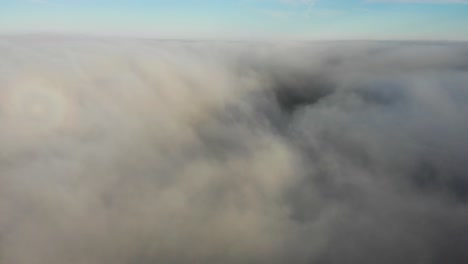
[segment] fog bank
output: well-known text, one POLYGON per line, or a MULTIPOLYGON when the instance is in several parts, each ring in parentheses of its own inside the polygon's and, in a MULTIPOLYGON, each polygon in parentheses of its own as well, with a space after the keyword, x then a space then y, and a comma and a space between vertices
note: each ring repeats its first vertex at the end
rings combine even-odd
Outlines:
POLYGON ((252 263, 345 264, 352 263, 468 263, 468 47, 465 43, 335 42, 285 44, 157 41, 145 40, 12 38, 2 37, 0 45, 0 262, 12 264, 49 264, 252 263))

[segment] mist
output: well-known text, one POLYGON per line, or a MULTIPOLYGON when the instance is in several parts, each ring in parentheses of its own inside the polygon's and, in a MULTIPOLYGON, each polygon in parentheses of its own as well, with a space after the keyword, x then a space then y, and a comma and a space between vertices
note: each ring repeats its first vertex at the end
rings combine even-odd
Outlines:
POLYGON ((464 43, 424 42, 323 42, 303 43, 195 42, 115 39, 1 37, 0 46, 0 264, 53 264, 248 263, 346 264, 361 263, 468 263, 468 46, 464 43))

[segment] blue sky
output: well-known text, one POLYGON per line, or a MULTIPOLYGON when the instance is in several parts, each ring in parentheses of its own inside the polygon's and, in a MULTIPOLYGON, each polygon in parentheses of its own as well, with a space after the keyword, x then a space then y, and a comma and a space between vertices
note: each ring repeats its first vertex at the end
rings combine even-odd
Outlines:
POLYGON ((148 37, 194 39, 262 39, 266 38, 281 39, 395 39, 428 40, 468 40, 468 0, 297 0, 0 0, 0 33, 53 33, 148 37))

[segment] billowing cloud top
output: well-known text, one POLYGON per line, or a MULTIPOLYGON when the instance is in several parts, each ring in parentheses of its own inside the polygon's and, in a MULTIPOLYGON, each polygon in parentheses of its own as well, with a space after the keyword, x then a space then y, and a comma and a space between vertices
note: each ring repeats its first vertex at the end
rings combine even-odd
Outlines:
POLYGON ((468 122, 468 48, 463 44, 427 43, 337 42, 285 45, 206 42, 178 42, 111 40, 2 38, 0 44, 0 263, 70 264, 135 263, 333 263, 468 263, 468 227, 468 122))

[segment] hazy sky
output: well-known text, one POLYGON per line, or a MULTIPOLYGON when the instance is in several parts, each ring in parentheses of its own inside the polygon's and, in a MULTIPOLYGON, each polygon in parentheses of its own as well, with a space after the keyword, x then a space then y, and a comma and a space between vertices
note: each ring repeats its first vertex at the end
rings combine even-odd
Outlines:
POLYGON ((263 38, 294 39, 433 39, 468 40, 468 0, 316 0, 137 0, 0 0, 0 33, 56 33, 156 37, 167 38, 207 38, 240 39, 263 38))

